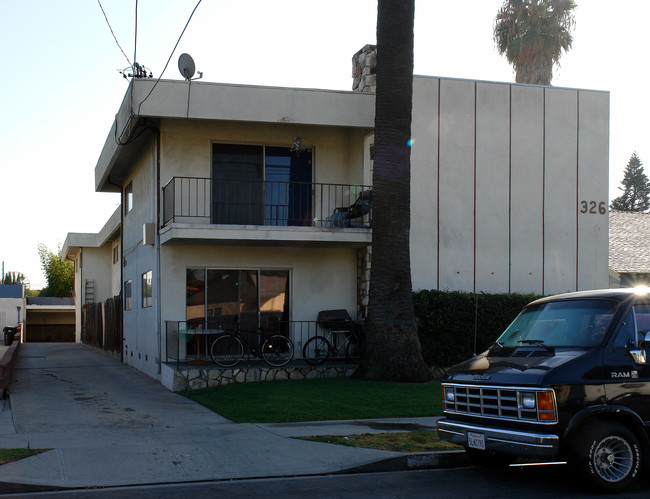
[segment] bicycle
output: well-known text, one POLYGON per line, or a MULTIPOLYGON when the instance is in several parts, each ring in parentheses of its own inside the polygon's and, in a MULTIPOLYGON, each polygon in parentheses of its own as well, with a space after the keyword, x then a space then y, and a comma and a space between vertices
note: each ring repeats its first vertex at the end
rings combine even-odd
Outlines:
POLYGON ((339 357, 341 352, 345 351, 345 357, 346 361, 350 359, 358 357, 360 349, 360 335, 357 327, 352 326, 349 330, 342 330, 330 329, 329 333, 327 337, 318 335, 311 338, 307 341, 303 347, 303 357, 307 363, 314 366, 323 364, 329 357, 339 357), (338 334, 345 334, 345 338, 339 348, 337 340, 338 334))
POLYGON ((238 321, 235 331, 220 334, 211 345, 210 354, 214 362, 219 366, 228 368, 236 366, 243 358, 246 352, 258 358, 262 358, 269 366, 280 367, 287 364, 293 356, 294 348, 292 341, 288 338, 280 334, 272 334, 262 341, 264 337, 260 331, 249 332, 245 335, 250 339, 253 334, 258 337, 257 344, 249 342, 240 330, 238 321))

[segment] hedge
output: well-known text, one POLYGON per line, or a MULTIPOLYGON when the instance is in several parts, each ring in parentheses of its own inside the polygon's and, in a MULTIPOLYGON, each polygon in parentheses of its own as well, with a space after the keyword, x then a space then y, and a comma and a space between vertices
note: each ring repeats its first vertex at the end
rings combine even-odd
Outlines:
POLYGON ((541 296, 531 294, 496 294, 424 290, 414 293, 415 312, 418 319, 418 332, 424 360, 429 366, 443 368, 449 367, 487 349, 514 319, 525 305, 541 296), (475 328, 476 330, 476 350, 475 347, 475 328))

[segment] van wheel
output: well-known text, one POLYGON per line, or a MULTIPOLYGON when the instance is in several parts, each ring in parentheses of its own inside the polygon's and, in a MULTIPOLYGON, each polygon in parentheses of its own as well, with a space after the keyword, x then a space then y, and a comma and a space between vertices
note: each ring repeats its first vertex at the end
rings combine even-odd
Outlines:
POLYGON ((641 454, 639 442, 634 433, 620 423, 612 422, 593 422, 582 428, 572 441, 571 450, 571 463, 586 480, 592 488, 597 490, 620 491, 631 485, 636 478, 641 467, 641 454))
POLYGON ((516 456, 492 452, 493 451, 483 451, 483 450, 465 447, 466 454, 473 465, 496 468, 497 467, 505 467, 511 464, 516 460, 516 456))

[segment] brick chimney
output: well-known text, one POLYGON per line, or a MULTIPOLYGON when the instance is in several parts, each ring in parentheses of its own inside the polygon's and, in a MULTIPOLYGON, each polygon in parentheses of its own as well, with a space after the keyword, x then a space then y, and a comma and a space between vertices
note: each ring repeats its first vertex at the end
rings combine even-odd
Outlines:
POLYGON ((377 45, 366 45, 354 55, 352 59, 353 73, 353 91, 369 93, 376 93, 376 69, 377 45))

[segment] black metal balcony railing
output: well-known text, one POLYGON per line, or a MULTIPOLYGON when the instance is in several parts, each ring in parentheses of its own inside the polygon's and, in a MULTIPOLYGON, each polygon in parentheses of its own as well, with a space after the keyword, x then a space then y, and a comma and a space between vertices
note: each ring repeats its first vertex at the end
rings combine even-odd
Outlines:
MULTIPOLYGON (((317 336, 325 338, 332 348, 327 358, 322 361, 327 363, 346 362, 357 362, 359 352, 356 348, 352 350, 347 347, 344 331, 333 331, 331 327, 319 321, 273 321, 260 328, 253 329, 239 329, 234 322, 191 320, 193 321, 165 321, 166 347, 165 363, 175 364, 178 369, 182 364, 193 365, 214 365, 210 355, 210 347, 219 334, 236 333, 240 335, 247 345, 244 360, 239 367, 251 366, 251 362, 258 360, 248 346, 257 345, 270 335, 279 334, 286 336, 293 342, 294 348, 293 362, 306 363, 303 350, 308 341, 317 336)), ((351 321, 350 326, 356 331, 361 331, 363 326, 361 321, 351 321)))
POLYGON ((329 228, 364 227, 370 228, 372 219, 371 187, 359 185, 242 180, 232 180, 186 177, 173 177, 163 189, 163 225, 176 222, 218 224, 280 226, 305 226, 329 228))

